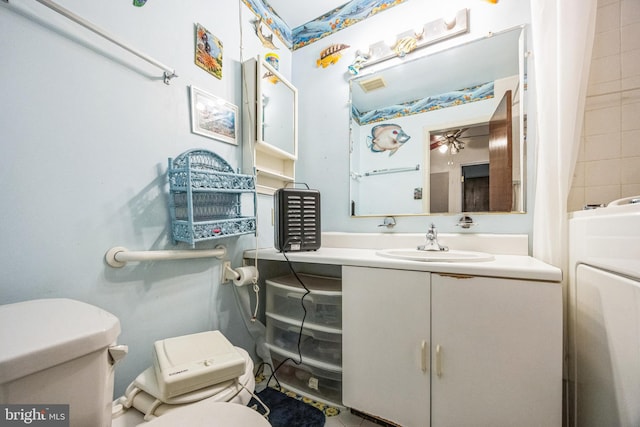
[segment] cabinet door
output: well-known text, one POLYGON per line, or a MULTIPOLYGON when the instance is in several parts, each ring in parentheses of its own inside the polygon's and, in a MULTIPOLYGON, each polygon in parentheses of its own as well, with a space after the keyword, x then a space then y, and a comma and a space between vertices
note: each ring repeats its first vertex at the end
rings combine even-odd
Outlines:
POLYGON ((466 277, 432 274, 431 282, 432 290, 432 426, 488 426, 492 427, 561 426, 562 380, 562 294, 560 285, 551 283, 479 277, 466 277))
POLYGON ((430 304, 429 273, 420 272, 344 266, 343 272, 343 403, 347 406, 391 421, 406 427, 429 427, 429 308, 430 304))

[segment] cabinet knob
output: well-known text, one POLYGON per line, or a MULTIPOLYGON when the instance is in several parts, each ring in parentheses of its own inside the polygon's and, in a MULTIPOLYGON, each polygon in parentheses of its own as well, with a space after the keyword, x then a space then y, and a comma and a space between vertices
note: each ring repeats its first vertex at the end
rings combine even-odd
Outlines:
POLYGON ((421 369, 423 373, 426 373, 428 369, 428 346, 426 341, 422 339, 421 346, 421 369))
POLYGON ((436 349, 436 374, 439 378, 442 377, 442 346, 437 344, 436 349))

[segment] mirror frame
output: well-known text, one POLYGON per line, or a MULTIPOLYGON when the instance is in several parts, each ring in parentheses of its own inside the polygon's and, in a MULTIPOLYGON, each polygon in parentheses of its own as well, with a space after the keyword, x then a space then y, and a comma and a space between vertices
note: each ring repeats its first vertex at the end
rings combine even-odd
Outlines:
POLYGON ((265 61, 263 57, 259 55, 257 59, 256 86, 256 148, 263 151, 271 153, 279 157, 296 160, 298 155, 298 92, 296 87, 290 82, 278 71, 265 61), (263 131, 264 119, 262 112, 263 108, 263 77, 266 72, 273 74, 283 85, 290 89, 293 95, 293 152, 291 153, 272 144, 265 140, 263 131))
MULTIPOLYGON (((441 50, 437 50, 399 63, 397 58, 390 58, 390 64, 385 67, 383 62, 374 67, 369 71, 349 78, 349 202, 349 209, 350 217, 355 218, 398 216, 403 217, 418 216, 453 215, 465 212, 454 211, 434 213, 427 212, 415 213, 395 213, 391 212, 354 215, 352 184, 352 178, 351 157, 353 153, 353 146, 355 142, 352 137, 354 120, 352 116, 353 101, 351 87, 358 79, 369 78, 379 72, 390 68, 409 64, 425 57, 440 54, 456 48, 485 40, 498 35, 518 30, 520 34, 518 44, 518 67, 519 93, 517 99, 521 106, 520 114, 518 115, 519 125, 519 142, 520 148, 519 159, 520 163, 521 189, 520 188, 522 210, 504 211, 492 211, 470 212, 474 214, 525 214, 527 207, 528 180, 526 158, 527 154, 527 86, 528 68, 527 51, 527 24, 522 24, 500 30, 496 32, 491 32, 487 35, 466 41, 441 50)), ((439 128, 450 128, 466 123, 465 118, 456 123, 443 123, 439 128)), ((435 125, 431 126, 431 130, 436 129, 435 125)), ((426 193, 430 194, 427 188, 426 193)))

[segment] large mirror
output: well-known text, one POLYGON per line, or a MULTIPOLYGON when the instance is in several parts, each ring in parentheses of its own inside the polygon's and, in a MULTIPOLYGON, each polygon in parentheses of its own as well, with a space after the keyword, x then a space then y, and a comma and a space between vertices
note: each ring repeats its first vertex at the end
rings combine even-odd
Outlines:
POLYGON ((442 51, 411 60, 409 54, 401 64, 370 70, 365 69, 350 81, 351 118, 350 133, 350 212, 354 216, 418 215, 467 212, 523 212, 525 208, 525 153, 526 113, 524 105, 526 67, 524 27, 520 26, 442 51))

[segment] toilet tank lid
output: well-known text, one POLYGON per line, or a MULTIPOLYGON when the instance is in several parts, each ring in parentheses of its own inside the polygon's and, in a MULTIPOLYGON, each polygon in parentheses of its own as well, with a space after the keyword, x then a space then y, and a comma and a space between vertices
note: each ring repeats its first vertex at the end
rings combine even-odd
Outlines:
POLYGON ((0 306, 0 385, 8 382, 108 347, 115 342, 120 332, 120 324, 118 318, 106 311, 93 305, 70 299, 39 299, 0 306))

